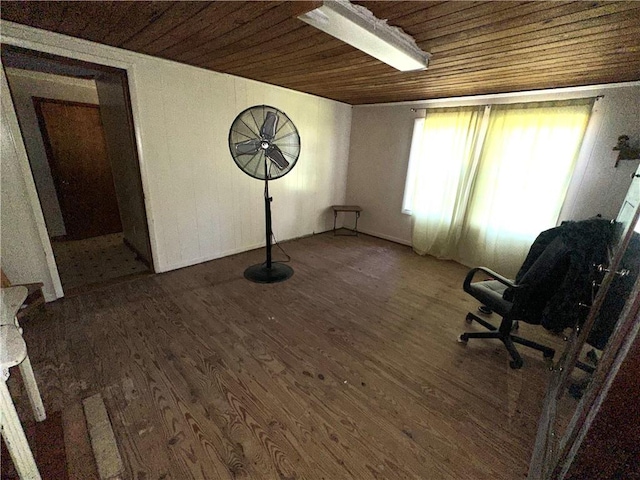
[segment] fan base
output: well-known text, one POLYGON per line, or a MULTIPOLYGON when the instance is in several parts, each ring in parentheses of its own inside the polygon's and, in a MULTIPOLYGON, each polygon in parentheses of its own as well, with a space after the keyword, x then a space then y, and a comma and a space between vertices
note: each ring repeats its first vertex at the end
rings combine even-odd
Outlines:
POLYGON ((276 283, 284 281, 290 278, 294 272, 292 268, 287 265, 273 262, 270 269, 264 264, 259 264, 248 267, 244 272, 244 276, 246 279, 256 283, 276 283))

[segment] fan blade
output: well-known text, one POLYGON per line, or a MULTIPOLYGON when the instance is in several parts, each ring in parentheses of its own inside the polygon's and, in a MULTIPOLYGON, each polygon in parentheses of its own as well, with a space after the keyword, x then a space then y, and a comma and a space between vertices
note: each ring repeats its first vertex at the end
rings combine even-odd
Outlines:
POLYGON ((240 142, 235 144, 235 150, 238 155, 248 155, 255 154, 258 150, 260 146, 261 141, 258 139, 253 139, 240 142))
POLYGON ((267 149, 265 153, 267 157, 273 161, 280 170, 284 170, 289 166, 289 162, 285 159, 280 149, 275 145, 270 145, 268 149, 267 149))
POLYGON ((275 113, 269 111, 261 128, 260 133, 263 138, 267 140, 272 140, 274 137, 277 129, 278 117, 275 113))

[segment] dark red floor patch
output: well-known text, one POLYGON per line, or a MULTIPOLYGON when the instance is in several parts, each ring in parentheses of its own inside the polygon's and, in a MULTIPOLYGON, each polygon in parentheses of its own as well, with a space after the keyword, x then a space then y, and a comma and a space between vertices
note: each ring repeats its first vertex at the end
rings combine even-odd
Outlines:
MULTIPOLYGON (((46 421, 24 425, 27 438, 33 453, 42 478, 46 479, 69 480, 66 464, 66 455, 64 443, 62 417, 60 411, 49 415, 46 421)), ((11 480, 19 478, 14 467, 7 449, 3 441, 1 441, 1 480, 11 480)))

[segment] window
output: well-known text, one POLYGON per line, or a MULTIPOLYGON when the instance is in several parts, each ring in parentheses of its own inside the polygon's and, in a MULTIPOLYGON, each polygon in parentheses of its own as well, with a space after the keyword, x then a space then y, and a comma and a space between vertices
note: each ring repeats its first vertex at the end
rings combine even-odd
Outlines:
POLYGON ((445 258, 452 258, 467 264, 484 264, 508 273, 519 267, 531 243, 541 231, 555 226, 567 189, 591 111, 593 99, 582 100, 427 110, 425 118, 415 121, 403 208, 413 216, 413 243, 415 251, 445 258))

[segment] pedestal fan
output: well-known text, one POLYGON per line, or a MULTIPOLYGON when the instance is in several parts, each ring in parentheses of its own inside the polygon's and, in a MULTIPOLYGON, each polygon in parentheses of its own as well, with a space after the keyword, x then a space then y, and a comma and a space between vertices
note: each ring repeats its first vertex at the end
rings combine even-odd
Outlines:
POLYGON ((266 235, 266 259, 264 263, 251 266, 245 270, 244 275, 248 280, 259 283, 272 283, 284 281, 293 275, 293 269, 287 265, 272 261, 272 234, 271 203, 272 199, 269 195, 269 181, 285 176, 296 164, 300 151, 300 138, 296 127, 285 113, 271 106, 260 105, 249 108, 240 113, 231 125, 228 139, 230 152, 237 166, 246 174, 259 180, 264 180, 265 225, 266 235))

